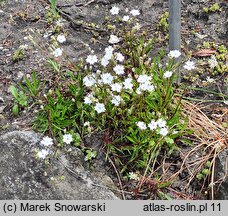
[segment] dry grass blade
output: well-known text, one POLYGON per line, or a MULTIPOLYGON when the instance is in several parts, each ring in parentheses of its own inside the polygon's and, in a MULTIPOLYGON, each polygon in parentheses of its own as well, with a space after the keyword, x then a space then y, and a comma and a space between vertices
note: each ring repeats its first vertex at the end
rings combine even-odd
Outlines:
MULTIPOLYGON (((215 173, 215 160, 218 154, 226 148, 228 148, 228 133, 227 129, 222 126, 223 125, 215 122, 208 118, 206 114, 202 110, 206 108, 201 104, 195 104, 185 101, 183 103, 184 115, 188 117, 189 121, 188 122, 188 128, 194 131, 193 133, 195 146, 189 151, 183 155, 183 161, 179 171, 169 178, 174 179, 178 175, 185 169, 189 172, 188 180, 189 184, 185 187, 187 188, 190 183, 196 176, 205 166, 206 162, 211 161, 210 171, 211 171, 210 175, 210 179, 211 193, 212 199, 214 199, 214 187, 215 181, 214 183, 215 173)), ((204 188, 205 181, 203 185, 204 188)))

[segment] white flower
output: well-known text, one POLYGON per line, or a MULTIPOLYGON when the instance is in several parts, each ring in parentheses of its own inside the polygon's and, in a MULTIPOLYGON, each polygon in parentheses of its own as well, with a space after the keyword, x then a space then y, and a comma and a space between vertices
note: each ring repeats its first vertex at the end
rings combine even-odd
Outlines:
POLYGON ((164 127, 160 129, 159 134, 163 135, 161 136, 166 136, 168 133, 169 132, 167 128, 165 127, 164 127))
POLYGON ((105 112, 105 107, 103 103, 97 103, 95 106, 95 111, 96 109, 97 113, 100 113, 105 112))
POLYGON ((95 78, 93 77, 95 76, 89 75, 88 75, 83 78, 83 82, 86 87, 90 87, 94 85, 96 82, 95 78))
POLYGON ((110 12, 112 15, 116 15, 119 14, 119 10, 121 10, 119 8, 114 6, 114 7, 111 8, 110 12))
POLYGON ((100 75, 101 74, 101 70, 98 69, 96 72, 96 76, 100 75))
POLYGON ((139 86, 136 90, 137 95, 138 94, 142 94, 142 92, 139 86))
POLYGON ((134 9, 130 11, 130 14, 134 15, 132 16, 136 16, 140 15, 140 11, 136 9, 134 9))
POLYGON ((109 64, 109 61, 112 57, 113 52, 114 48, 111 46, 109 46, 105 48, 105 54, 101 60, 101 65, 105 67, 109 64))
POLYGON ((92 104, 92 101, 90 97, 88 96, 87 95, 84 99, 84 103, 87 104, 92 104))
POLYGON ((162 119, 158 119, 156 123, 157 123, 157 125, 161 128, 166 126, 166 121, 162 119))
POLYGON ((189 60, 190 61, 185 62, 185 65, 183 67, 188 70, 192 70, 195 69, 195 63, 194 62, 189 60))
POLYGON ((48 33, 44 33, 43 37, 46 38, 47 38, 51 35, 48 33))
POLYGON ((210 83, 214 83, 215 81, 215 79, 208 77, 206 78, 206 82, 210 83))
POLYGON ((154 90, 154 86, 150 83, 148 82, 144 82, 146 83, 140 83, 139 89, 145 91, 149 91, 150 92, 154 90))
POLYGON ((117 61, 122 62, 124 61, 124 57, 120 52, 116 52, 118 53, 115 53, 115 57, 117 61))
POLYGON ((145 123, 141 121, 137 122, 136 124, 141 130, 145 130, 147 127, 145 123))
POLYGON ((60 43, 64 43, 66 40, 65 36, 63 35, 58 35, 57 37, 57 41, 60 43))
POLYGON ((132 28, 138 31, 139 29, 140 31, 141 25, 139 23, 135 23, 137 24, 132 28))
POLYGON ((73 140, 73 138, 71 134, 64 134, 63 137, 63 142, 67 144, 70 144, 73 140))
POLYGON ((116 106, 118 106, 120 103, 122 99, 119 95, 116 96, 114 95, 112 100, 110 101, 116 106))
POLYGON ((90 126, 90 122, 88 121, 86 121, 83 126, 90 126))
POLYGON ((148 125, 148 126, 150 129, 151 130, 155 130, 156 129, 158 125, 156 121, 152 120, 151 121, 148 125))
POLYGON ((121 92, 122 88, 122 85, 118 83, 113 83, 115 84, 111 84, 111 89, 112 91, 121 92))
POLYGON ((109 46, 105 48, 105 56, 109 59, 111 59, 114 49, 112 46, 109 46))
POLYGON ((95 102, 99 101, 94 97, 92 93, 90 93, 86 95, 84 99, 84 103, 86 104, 90 104, 94 102, 95 102))
POLYGON ((124 66, 122 65, 117 64, 113 69, 117 75, 121 75, 124 74, 124 66))
POLYGON ((133 86, 132 82, 132 78, 126 78, 124 82, 123 83, 125 89, 127 89, 132 90, 133 86))
POLYGON ((124 16, 123 16, 122 20, 126 22, 129 21, 130 17, 126 15, 124 16))
POLYGON ((163 76, 165 77, 163 78, 168 78, 172 76, 172 71, 166 71, 163 76))
POLYGON ((53 139, 47 136, 45 138, 44 136, 40 143, 41 145, 48 146, 53 145, 53 139))
POLYGON ((98 61, 97 56, 95 55, 88 55, 86 59, 86 62, 90 64, 91 65, 92 65, 98 61))
POLYGON ((168 57, 173 58, 178 58, 181 54, 182 53, 178 50, 171 50, 168 55, 168 57))
POLYGON ((109 60, 111 60, 105 55, 101 60, 101 65, 105 67, 109 64, 109 60))
POLYGON ((140 179, 137 173, 131 172, 129 172, 129 178, 132 180, 139 180, 140 179))
POLYGON ((147 83, 153 78, 147 75, 139 75, 137 79, 138 82, 141 83, 147 83))
POLYGON ((218 62, 215 56, 213 54, 210 59, 209 58, 208 63, 211 69, 212 67, 212 69, 215 68, 218 64, 218 62))
POLYGON ((58 57, 62 55, 62 49, 60 48, 58 48, 56 49, 51 53, 56 57, 58 57))
POLYGON ((50 151, 43 149, 37 153, 37 156, 42 159, 46 159, 44 158, 50 153, 48 152, 50 151))
POLYGON ((102 82, 105 84, 111 84, 113 80, 113 76, 109 73, 105 73, 101 75, 102 82))
POLYGON ((117 36, 113 35, 110 35, 110 38, 108 42, 111 44, 115 44, 119 42, 120 40, 117 36))

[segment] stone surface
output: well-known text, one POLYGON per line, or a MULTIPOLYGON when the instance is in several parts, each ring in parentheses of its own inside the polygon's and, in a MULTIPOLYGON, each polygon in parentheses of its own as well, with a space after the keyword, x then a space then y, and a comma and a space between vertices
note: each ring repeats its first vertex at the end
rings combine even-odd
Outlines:
POLYGON ((49 157, 48 163, 41 159, 35 159, 35 149, 42 149, 39 145, 41 136, 31 131, 13 131, 0 136, 0 186, 0 199, 31 199, 73 199, 77 200, 112 199, 118 199, 116 195, 110 190, 106 186, 110 187, 111 180, 101 172, 91 173, 84 168, 84 156, 79 149, 73 147, 71 151, 66 150, 58 152, 57 157, 49 157))
POLYGON ((217 183, 216 186, 215 195, 215 199, 222 200, 228 200, 228 169, 227 171, 228 165, 228 149, 223 151, 218 155, 218 156, 216 160, 215 177, 215 181, 219 181, 218 185, 217 183))

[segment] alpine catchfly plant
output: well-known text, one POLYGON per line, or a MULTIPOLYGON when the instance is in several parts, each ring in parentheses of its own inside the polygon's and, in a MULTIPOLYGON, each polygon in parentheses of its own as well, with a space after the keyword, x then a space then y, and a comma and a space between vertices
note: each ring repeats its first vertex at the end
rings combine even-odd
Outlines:
MULTIPOLYGON (((171 154, 174 150, 178 149, 175 139, 183 134, 185 130, 185 121, 182 121, 180 113, 180 104, 174 96, 175 90, 175 82, 176 78, 175 71, 176 67, 174 59, 180 57, 181 52, 177 50, 171 51, 167 54, 169 58, 165 58, 164 52, 152 58, 149 56, 152 49, 153 39, 148 38, 130 21, 141 14, 139 10, 134 9, 124 16, 123 24, 127 25, 126 21, 129 21, 130 28, 125 26, 123 31, 114 31, 108 38, 109 46, 105 47, 100 57, 94 54, 86 56, 86 61, 90 66, 83 69, 84 105, 91 110, 91 115, 87 115, 90 120, 90 126, 104 130, 108 128, 109 132, 114 133, 110 137, 106 147, 109 153, 120 156, 118 159, 120 164, 125 164, 125 168, 134 163, 136 168, 148 166, 148 162, 155 160, 161 151, 171 154)), ((120 8, 113 7, 110 11, 112 16, 119 14, 120 8)), ((194 67, 192 63, 186 63, 189 69, 194 67)))
MULTIPOLYGON (((139 22, 140 10, 132 9, 122 11, 116 5, 109 10, 111 19, 116 18, 113 26, 108 20, 103 27, 110 29, 110 33, 106 38, 106 44, 97 53, 93 50, 73 67, 71 71, 60 73, 61 69, 58 62, 62 57, 63 53, 62 44, 66 42, 65 34, 58 34, 55 41, 57 46, 52 53, 56 62, 51 64, 61 77, 56 81, 59 85, 45 93, 44 101, 42 101, 42 108, 38 113, 38 120, 34 123, 42 133, 49 132, 52 138, 44 137, 41 142, 43 149, 38 153, 38 157, 43 159, 49 155, 48 146, 69 148, 70 145, 86 149, 83 142, 83 137, 89 137, 94 133, 104 133, 103 142, 103 148, 106 152, 107 157, 112 157, 121 168, 121 172, 130 173, 140 170, 147 170, 155 164, 160 155, 169 155, 180 148, 176 142, 186 131, 186 123, 181 114, 181 107, 180 96, 175 93, 177 76, 175 72, 178 66, 175 60, 181 56, 181 52, 177 50, 171 50, 168 54, 163 50, 151 52, 156 39, 150 37, 143 29, 139 22)), ((189 60, 182 68, 190 70, 195 69, 195 63, 189 60)), ((95 157, 88 148, 86 157, 91 159, 95 157)))

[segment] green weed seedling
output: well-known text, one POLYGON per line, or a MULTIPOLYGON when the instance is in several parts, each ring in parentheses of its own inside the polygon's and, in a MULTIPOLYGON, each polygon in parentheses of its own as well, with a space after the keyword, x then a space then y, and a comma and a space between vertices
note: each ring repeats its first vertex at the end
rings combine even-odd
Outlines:
POLYGON ((59 20, 60 16, 57 10, 57 0, 49 0, 49 1, 51 5, 50 9, 48 10, 46 14, 46 18, 49 24, 53 23, 54 21, 59 20))
POLYGON ((23 59, 25 55, 25 49, 21 48, 18 48, 14 53, 12 59, 14 62, 17 62, 23 59))
POLYGON ((214 13, 220 11, 221 9, 218 3, 215 3, 209 7, 204 7, 203 10, 205 13, 210 13, 208 12, 214 13))
POLYGON ((11 85, 9 89, 14 98, 15 102, 14 100, 14 104, 12 110, 12 111, 15 116, 17 116, 19 113, 20 108, 25 108, 27 105, 27 97, 23 91, 19 91, 15 86, 11 85))
POLYGON ((97 152, 90 149, 88 149, 84 152, 86 153, 85 160, 86 161, 90 161, 95 158, 96 158, 97 154, 97 152))
POLYGON ((168 19, 169 13, 167 12, 165 12, 161 15, 160 20, 158 24, 158 27, 165 32, 169 31, 168 30, 169 24, 168 23, 168 19))
POLYGON ((47 62, 52 70, 53 70, 54 73, 59 73, 61 69, 61 65, 56 61, 52 59, 49 59, 47 62))
POLYGON ((204 164, 204 168, 196 175, 196 177, 199 181, 204 180, 207 176, 211 174, 211 170, 209 169, 211 169, 211 165, 212 165, 210 161, 207 161, 205 165, 204 164))
POLYGON ((25 85, 20 84, 20 86, 24 92, 27 92, 31 97, 36 98, 40 90, 40 81, 37 79, 35 71, 33 71, 32 76, 32 81, 30 81, 26 76, 24 79, 25 85))
MULTIPOLYGON (((52 129, 53 135, 59 136, 65 129, 69 130, 73 129, 77 131, 81 134, 83 129, 81 129, 84 122, 84 117, 87 112, 87 114, 91 111, 88 111, 82 102, 83 100, 83 94, 84 92, 82 86, 82 82, 80 74, 76 76, 71 75, 72 79, 67 86, 64 87, 65 91, 60 91, 57 87, 55 90, 51 90, 47 93, 46 100, 43 105, 43 109, 39 110, 37 117, 35 121, 34 128, 35 128, 42 132, 45 132, 52 129)), ((70 79, 68 76, 68 82, 70 79)))

